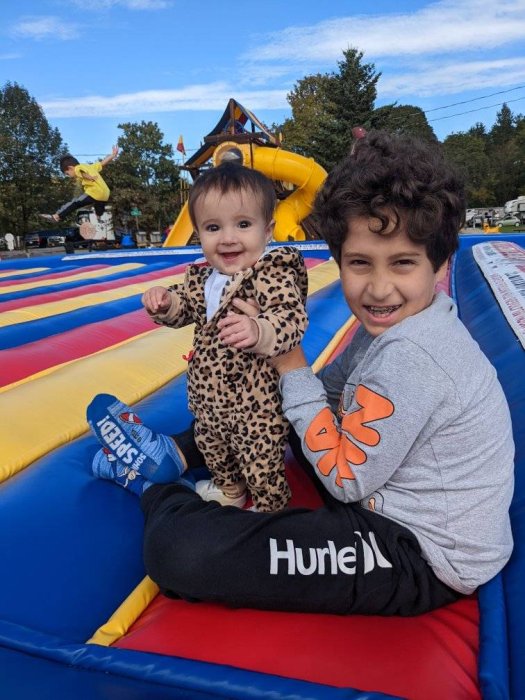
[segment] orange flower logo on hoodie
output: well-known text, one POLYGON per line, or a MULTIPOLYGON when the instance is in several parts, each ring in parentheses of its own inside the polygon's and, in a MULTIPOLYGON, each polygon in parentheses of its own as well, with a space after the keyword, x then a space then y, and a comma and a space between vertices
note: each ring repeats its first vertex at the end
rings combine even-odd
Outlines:
POLYGON ((354 442, 352 438, 367 446, 376 446, 381 440, 380 434, 376 429, 369 427, 369 423, 386 418, 392 415, 394 411, 393 402, 362 385, 356 387, 355 399, 359 406, 357 410, 343 416, 341 425, 342 433, 337 428, 333 414, 328 407, 321 410, 311 423, 306 432, 305 437, 306 446, 313 452, 326 452, 318 459, 317 466, 323 476, 328 476, 333 469, 337 469, 336 484, 342 488, 342 479, 356 479, 351 466, 361 465, 365 463, 367 459, 366 452, 354 442))

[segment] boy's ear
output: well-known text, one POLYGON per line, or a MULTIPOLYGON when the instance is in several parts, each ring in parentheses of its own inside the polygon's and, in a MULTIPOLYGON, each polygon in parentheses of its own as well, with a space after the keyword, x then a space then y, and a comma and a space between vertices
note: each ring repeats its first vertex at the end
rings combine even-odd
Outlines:
POLYGON ((272 219, 267 226, 266 231, 267 242, 269 242, 273 239, 273 235, 275 227, 275 221, 276 220, 272 219))
POLYGON ((445 278, 447 274, 449 266, 450 259, 447 259, 438 269, 436 273, 436 282, 442 282, 445 278))

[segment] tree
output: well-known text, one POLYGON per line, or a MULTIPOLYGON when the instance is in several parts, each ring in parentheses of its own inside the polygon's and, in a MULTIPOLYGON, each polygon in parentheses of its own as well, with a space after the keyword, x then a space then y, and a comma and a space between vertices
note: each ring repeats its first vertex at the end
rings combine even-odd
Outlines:
POLYGON ((516 196, 523 195, 525 194, 525 119, 522 115, 518 115, 515 121, 516 125, 515 132, 515 141, 517 150, 516 165, 518 173, 518 178, 516 196))
POLYGON ((65 183, 58 168, 59 159, 66 149, 58 130, 50 126, 41 108, 25 89, 17 84, 8 82, 0 91, 0 224, 3 230, 22 235, 32 228, 39 226, 38 212, 53 211, 60 202, 71 192, 70 183, 65 183))
POLYGON ((474 128, 465 133, 458 133, 452 134, 446 138, 443 145, 447 158, 455 165, 465 178, 468 207, 474 207, 493 206, 499 204, 494 191, 494 185, 490 173, 490 160, 487 154, 487 136, 478 128, 474 128))
POLYGON ((523 176, 516 138, 513 138, 504 143, 500 143, 497 149, 490 149, 490 174, 494 182, 493 188, 496 199, 501 204, 518 196, 520 189, 520 184, 523 180, 523 176))
POLYGON ((320 125, 319 139, 324 150, 327 165, 330 169, 348 153, 352 143, 352 127, 359 126, 370 128, 372 115, 377 94, 376 84, 381 74, 376 72, 374 64, 362 62, 363 53, 354 49, 349 49, 343 52, 344 59, 338 63, 339 74, 332 74, 329 84, 328 97, 326 108, 330 119, 320 125))
POLYGON ((517 139, 516 120, 508 106, 504 104, 498 113, 494 124, 488 135, 488 155, 490 159, 491 173, 494 183, 494 191, 497 201, 503 203, 508 200, 517 197, 522 177, 521 161, 517 139))
POLYGON ((489 137, 490 142, 493 148, 496 148, 504 144, 513 139, 515 132, 515 120, 510 109, 507 104, 503 104, 501 110, 497 113, 496 120, 490 132, 489 137))
POLYGON ((347 49, 343 54, 343 60, 338 63, 338 72, 308 76, 299 81, 287 98, 292 110, 292 117, 281 126, 286 147, 303 155, 312 157, 328 170, 347 154, 352 144, 352 127, 361 126, 367 128, 384 128, 394 131, 407 131, 435 139, 433 131, 429 125, 423 112, 418 107, 389 105, 376 109, 377 83, 381 75, 372 63, 363 63, 363 53, 355 49, 347 49))
POLYGON ((286 147, 301 155, 312 157, 322 165, 324 156, 322 146, 318 140, 318 135, 323 124, 329 120, 328 113, 326 109, 328 98, 328 87, 331 76, 318 74, 306 77, 298 82, 287 98, 292 110, 292 118, 287 120, 280 126, 273 127, 275 131, 282 131, 286 147))
POLYGON ((297 152, 311 156, 328 170, 347 153, 352 143, 352 128, 359 125, 367 126, 376 96, 376 84, 380 74, 375 72, 374 64, 362 63, 363 53, 351 48, 343 52, 344 59, 338 63, 339 73, 310 75, 298 82, 287 98, 292 110, 292 119, 285 122, 282 127, 286 146, 297 152))
POLYGON ((469 134, 487 140, 487 133, 485 125, 481 122, 477 122, 474 126, 470 128, 467 132, 469 134))
POLYGON ((139 123, 124 123, 117 126, 124 132, 117 141, 122 153, 108 171, 108 183, 112 190, 112 202, 115 221, 127 225, 131 210, 136 207, 141 211, 140 227, 146 231, 161 230, 174 221, 181 206, 180 191, 179 169, 173 160, 173 146, 163 143, 164 136, 156 123, 143 121, 139 123))
POLYGON ((382 107, 375 109, 370 116, 369 121, 371 128, 378 129, 383 129, 390 132, 399 134, 406 133, 432 141, 437 141, 434 131, 428 122, 424 112, 421 108, 409 105, 387 105, 382 107))

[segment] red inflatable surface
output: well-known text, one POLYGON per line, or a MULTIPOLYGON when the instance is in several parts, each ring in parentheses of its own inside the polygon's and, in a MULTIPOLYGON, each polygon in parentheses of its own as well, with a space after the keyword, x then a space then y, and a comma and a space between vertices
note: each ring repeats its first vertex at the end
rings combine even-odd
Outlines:
MULTIPOLYGON (((473 700, 481 698, 477 682, 478 628, 478 606, 474 596, 431 613, 414 618, 359 616, 272 612, 247 609, 229 609, 215 604, 199 603, 195 604, 169 599, 159 595, 128 632, 115 646, 203 661, 324 684, 386 693, 414 700, 473 700)), ((293 463, 289 463, 288 475, 294 498, 292 504, 315 508, 321 502, 316 490, 293 463)))

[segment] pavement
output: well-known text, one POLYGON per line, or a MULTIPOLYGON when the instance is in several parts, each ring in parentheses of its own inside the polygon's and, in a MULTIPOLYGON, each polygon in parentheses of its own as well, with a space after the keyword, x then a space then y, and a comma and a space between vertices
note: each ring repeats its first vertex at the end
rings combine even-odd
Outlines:
MULTIPOLYGON (((29 248, 25 250, 16 250, 10 251, 4 250, 0 250, 0 260, 15 259, 22 259, 44 257, 54 255, 65 255, 66 253, 64 246, 53 246, 55 247, 37 248, 29 248)), ((81 247, 75 248, 75 253, 85 253, 89 251, 85 245, 81 247)))
POLYGON ((63 246, 59 246, 51 248, 32 248, 25 250, 15 250, 11 251, 3 250, 0 251, 0 260, 15 259, 21 259, 42 257, 52 255, 61 255, 65 254, 65 250, 63 246))

